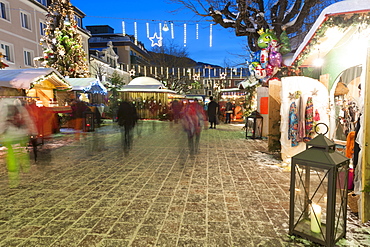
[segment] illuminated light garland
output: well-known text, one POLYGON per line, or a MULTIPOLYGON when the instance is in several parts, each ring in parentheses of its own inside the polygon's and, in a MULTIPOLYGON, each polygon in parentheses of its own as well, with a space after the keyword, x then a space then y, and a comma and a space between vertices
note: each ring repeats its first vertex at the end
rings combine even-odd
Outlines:
POLYGON ((157 24, 159 25, 159 36, 162 37, 162 23, 157 24))
POLYGON ((186 23, 184 23, 184 47, 186 47, 186 40, 187 42, 186 38, 187 39, 186 35, 187 35, 186 31, 187 25, 186 27, 186 23))
POLYGON ((171 27, 171 38, 174 39, 174 25, 172 21, 170 25, 171 27))
POLYGON ((198 41, 199 35, 199 25, 197 22, 196 27, 196 38, 198 41))
POLYGON ((125 23, 126 22, 122 21, 122 35, 125 36, 126 34, 125 27, 125 23))
POLYGON ((211 48, 212 46, 212 32, 213 24, 210 24, 210 43, 209 44, 211 48))
POLYGON ((136 46, 138 44, 138 40, 137 27, 137 22, 134 22, 134 30, 135 44, 136 46))
POLYGON ((150 37, 149 24, 147 21, 146 26, 147 38, 149 38, 150 37))

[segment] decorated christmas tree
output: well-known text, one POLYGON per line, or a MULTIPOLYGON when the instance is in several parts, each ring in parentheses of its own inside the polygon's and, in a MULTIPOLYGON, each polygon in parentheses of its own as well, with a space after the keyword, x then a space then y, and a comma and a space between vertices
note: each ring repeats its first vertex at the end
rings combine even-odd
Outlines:
POLYGON ((69 0, 52 0, 52 1, 48 8, 48 13, 46 16, 46 28, 44 29, 45 35, 41 38, 40 42, 44 49, 42 58, 40 59, 45 67, 50 67, 55 69, 63 75, 68 76, 72 78, 87 77, 89 76, 89 71, 88 69, 86 55, 82 45, 81 36, 77 31, 77 24, 75 20, 73 7, 69 0))

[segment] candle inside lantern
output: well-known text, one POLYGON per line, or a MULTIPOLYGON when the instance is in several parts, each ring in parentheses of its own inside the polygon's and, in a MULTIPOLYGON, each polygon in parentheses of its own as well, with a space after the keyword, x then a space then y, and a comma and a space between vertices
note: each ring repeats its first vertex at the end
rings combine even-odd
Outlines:
POLYGON ((321 229, 321 207, 318 205, 313 203, 311 209, 311 231, 316 233, 320 233, 321 232, 320 227, 321 229), (315 216, 316 214, 316 218, 315 216))

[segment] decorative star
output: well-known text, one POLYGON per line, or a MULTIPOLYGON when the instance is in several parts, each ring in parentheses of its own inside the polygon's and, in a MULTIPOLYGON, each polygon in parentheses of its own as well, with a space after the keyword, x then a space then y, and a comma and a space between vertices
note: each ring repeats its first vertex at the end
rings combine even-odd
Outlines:
POLYGON ((288 97, 290 100, 294 100, 296 98, 296 94, 294 93, 290 93, 289 91, 289 96, 288 97))
POLYGON ((199 80, 200 79, 200 75, 198 74, 194 74, 193 77, 194 80, 199 80))
POLYGON ((226 73, 224 71, 222 74, 221 72, 220 78, 222 79, 226 79, 226 73))
POLYGON ((318 91, 315 87, 312 92, 311 90, 312 94, 312 96, 317 96, 318 91))
POLYGON ((132 69, 129 71, 130 75, 131 76, 135 76, 136 72, 134 69, 132 69))
POLYGON ((152 47, 156 46, 161 47, 162 45, 162 37, 159 37, 156 32, 155 32, 153 37, 149 37, 149 39, 150 39, 152 43, 151 45, 152 47))

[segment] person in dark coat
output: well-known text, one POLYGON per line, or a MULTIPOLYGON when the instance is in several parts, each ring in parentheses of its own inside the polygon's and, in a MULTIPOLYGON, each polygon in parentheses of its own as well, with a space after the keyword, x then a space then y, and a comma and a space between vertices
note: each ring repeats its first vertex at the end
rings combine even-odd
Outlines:
POLYGON ((209 101, 207 110, 208 118, 210 125, 209 129, 216 129, 217 117, 218 112, 219 108, 219 104, 213 100, 213 96, 210 97, 210 103, 209 101))
POLYGON ((231 121, 231 116, 233 113, 234 107, 232 103, 230 101, 230 99, 229 99, 225 106, 225 111, 226 117, 225 124, 230 123, 231 121))
POLYGON ((126 101, 122 102, 121 102, 118 108, 117 115, 118 124, 121 128, 122 140, 123 147, 126 154, 130 148, 131 150, 133 138, 133 133, 132 131, 136 124, 138 119, 138 115, 137 114, 136 109, 133 105, 126 101))

